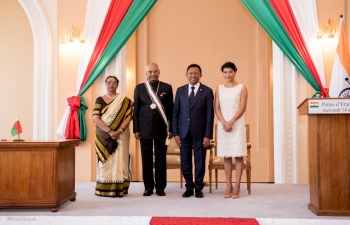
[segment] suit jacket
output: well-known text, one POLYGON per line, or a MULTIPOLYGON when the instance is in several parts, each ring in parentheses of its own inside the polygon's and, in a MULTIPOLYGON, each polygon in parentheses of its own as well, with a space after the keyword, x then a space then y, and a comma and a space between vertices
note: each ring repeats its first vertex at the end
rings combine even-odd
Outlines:
POLYGON ((214 114, 213 105, 214 97, 212 89, 202 84, 200 84, 199 88, 195 96, 194 104, 190 107, 189 100, 189 91, 188 84, 178 88, 176 93, 174 105, 173 116, 173 136, 179 135, 182 139, 187 135, 189 128, 193 138, 198 139, 203 139, 204 137, 212 139, 213 135, 213 126, 214 114))
MULTIPOLYGON (((163 138, 167 135, 166 125, 162 117, 157 108, 152 110, 149 106, 153 103, 146 88, 144 83, 142 83, 137 85, 134 91, 134 103, 133 126, 133 133, 140 132, 142 138, 150 138, 148 139, 163 138)), ((159 81, 159 87, 157 95, 164 108, 166 116, 170 124, 170 130, 171 132, 172 124, 173 98, 172 86, 166 83, 159 81)))

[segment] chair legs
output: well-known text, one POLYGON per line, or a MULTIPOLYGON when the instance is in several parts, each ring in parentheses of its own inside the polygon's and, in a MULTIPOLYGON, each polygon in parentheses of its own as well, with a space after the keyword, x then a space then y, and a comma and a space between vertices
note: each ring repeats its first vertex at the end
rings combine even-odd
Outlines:
POLYGON ((181 168, 180 169, 180 187, 183 188, 183 178, 181 168))
POLYGON ((209 168, 209 192, 212 193, 212 170, 213 169, 209 168))
POLYGON ((131 167, 132 160, 132 156, 129 152, 128 161, 129 178, 130 182, 132 182, 132 169, 131 171, 132 165, 131 167))
POLYGON ((247 178, 247 186, 248 194, 251 194, 251 170, 246 170, 247 178))
POLYGON ((217 190, 218 188, 218 169, 215 169, 215 182, 216 186, 215 186, 217 190))

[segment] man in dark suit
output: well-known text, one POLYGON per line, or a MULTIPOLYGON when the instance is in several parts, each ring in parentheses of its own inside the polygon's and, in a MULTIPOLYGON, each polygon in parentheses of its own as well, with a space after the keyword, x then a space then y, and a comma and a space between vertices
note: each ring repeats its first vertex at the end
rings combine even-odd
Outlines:
POLYGON ((166 157, 167 147, 165 143, 167 138, 172 138, 171 128, 172 124, 173 96, 172 86, 159 80, 160 71, 158 65, 154 63, 150 63, 146 68, 147 81, 137 85, 134 91, 134 103, 133 126, 133 131, 136 139, 140 140, 142 160, 142 167, 145 190, 142 196, 150 196, 155 188, 158 196, 164 196, 166 195, 164 191, 167 182, 166 173, 166 157), (154 152, 155 166, 154 164, 155 173, 153 177, 153 154, 154 152))
POLYGON ((199 81, 202 75, 202 72, 200 66, 196 64, 190 64, 187 69, 186 76, 190 83, 178 88, 176 93, 173 114, 173 134, 176 140, 180 145, 180 152, 182 172, 186 182, 186 190, 181 197, 189 197, 194 194, 193 189, 195 189, 196 197, 200 198, 204 197, 202 190, 204 186, 203 181, 205 170, 206 150, 210 145, 210 141, 213 135, 213 122, 214 118, 213 105, 214 98, 212 89, 200 83, 199 81), (193 146, 195 170, 195 180, 193 183, 192 164, 192 146, 193 146))

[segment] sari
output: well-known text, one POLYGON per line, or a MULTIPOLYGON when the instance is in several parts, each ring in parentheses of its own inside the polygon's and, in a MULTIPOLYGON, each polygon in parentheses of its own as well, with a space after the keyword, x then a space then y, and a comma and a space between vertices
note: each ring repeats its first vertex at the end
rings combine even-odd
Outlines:
MULTIPOLYGON (((127 194, 130 183, 129 158, 129 147, 130 133, 129 126, 124 128, 124 132, 116 139, 112 139, 108 133, 102 130, 96 125, 95 148, 98 160, 97 165, 96 183, 95 194, 100 196, 117 197, 122 197, 127 194)), ((104 122, 114 131, 118 130, 123 122, 132 112, 133 102, 128 98, 120 94, 113 100, 113 101, 107 104, 101 97, 97 98, 96 101, 93 115, 99 115, 104 122)))

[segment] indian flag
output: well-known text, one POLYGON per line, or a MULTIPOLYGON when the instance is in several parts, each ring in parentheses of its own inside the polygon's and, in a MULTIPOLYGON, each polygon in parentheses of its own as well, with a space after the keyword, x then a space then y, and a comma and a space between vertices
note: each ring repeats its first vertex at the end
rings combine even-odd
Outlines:
POLYGON ((21 125, 19 119, 19 118, 18 116, 11 130, 12 137, 13 136, 17 135, 23 132, 22 131, 21 125))
POLYGON ((340 22, 340 33, 339 42, 337 47, 335 56, 334 61, 330 86, 329 93, 330 97, 350 97, 345 89, 350 88, 350 84, 347 82, 349 78, 350 70, 350 59, 348 47, 345 30, 345 24, 341 15, 340 22))
POLYGON ((309 102, 310 108, 318 108, 319 106, 319 102, 309 102))

